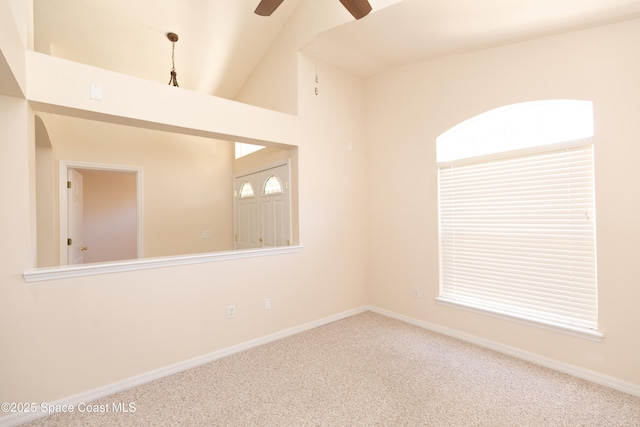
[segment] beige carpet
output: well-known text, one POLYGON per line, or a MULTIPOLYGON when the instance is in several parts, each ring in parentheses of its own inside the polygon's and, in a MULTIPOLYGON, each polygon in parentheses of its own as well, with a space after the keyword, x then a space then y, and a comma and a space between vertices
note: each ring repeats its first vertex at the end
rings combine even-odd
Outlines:
POLYGON ((81 414, 58 414, 29 423, 29 426, 537 426, 640 426, 640 398, 619 392, 385 317, 368 312, 238 354, 91 403, 111 406, 115 403, 135 403, 135 413, 81 414))

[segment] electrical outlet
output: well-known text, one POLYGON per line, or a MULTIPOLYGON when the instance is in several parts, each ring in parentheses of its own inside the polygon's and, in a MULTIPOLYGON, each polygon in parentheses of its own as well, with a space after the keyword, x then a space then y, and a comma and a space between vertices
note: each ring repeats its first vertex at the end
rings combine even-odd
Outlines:
POLYGON ((272 309, 271 308, 271 302, 270 298, 266 298, 264 301, 264 311, 272 309))
POLYGON ((419 299, 421 296, 420 290, 418 288, 414 288, 413 291, 414 291, 414 295, 415 299, 419 299))
POLYGON ((228 319, 232 319, 235 318, 235 314, 236 308, 235 310, 235 305, 229 305, 227 309, 227 317, 228 319))

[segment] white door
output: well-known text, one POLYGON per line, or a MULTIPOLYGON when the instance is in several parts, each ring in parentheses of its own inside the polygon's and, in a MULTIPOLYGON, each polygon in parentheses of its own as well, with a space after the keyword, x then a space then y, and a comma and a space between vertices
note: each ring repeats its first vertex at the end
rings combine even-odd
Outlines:
POLYGON ((278 167, 263 171, 258 174, 258 181, 260 185, 261 242, 263 247, 271 247, 286 246, 290 245, 291 232, 290 231, 290 213, 289 180, 288 165, 283 165, 278 167))
POLYGON ((67 187, 68 195, 68 224, 67 228, 68 232, 67 241, 67 259, 69 264, 84 264, 84 252, 86 249, 83 245, 83 177, 77 170, 70 168, 68 171, 68 183, 67 187))
POLYGON ((290 213, 289 166, 287 164, 235 178, 235 233, 236 249, 285 246, 291 244, 290 213))
POLYGON ((257 183, 257 174, 235 178, 234 191, 236 201, 235 206, 236 210, 235 231, 235 248, 240 249, 259 248, 259 195, 257 183))

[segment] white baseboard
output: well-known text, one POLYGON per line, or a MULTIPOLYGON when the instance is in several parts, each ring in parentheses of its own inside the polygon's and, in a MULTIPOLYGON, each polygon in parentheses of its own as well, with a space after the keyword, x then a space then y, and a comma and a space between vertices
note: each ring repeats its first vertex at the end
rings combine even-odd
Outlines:
MULTIPOLYGON (((87 403, 137 386, 205 364, 228 356, 309 330, 368 311, 368 307, 360 307, 291 328, 269 335, 242 343, 201 356, 161 368, 85 392, 47 403, 47 405, 72 405, 76 408, 79 403, 87 403)), ((14 413, 0 418, 0 427, 11 427, 26 423, 33 420, 47 416, 47 414, 39 411, 39 403, 36 403, 37 412, 30 412, 14 413)))
POLYGON ((561 372, 626 393, 640 397, 640 386, 606 375, 573 365, 564 363, 516 348, 469 334, 437 325, 373 306, 367 306, 368 310, 379 314, 421 327, 428 330, 462 340, 545 367, 561 372))

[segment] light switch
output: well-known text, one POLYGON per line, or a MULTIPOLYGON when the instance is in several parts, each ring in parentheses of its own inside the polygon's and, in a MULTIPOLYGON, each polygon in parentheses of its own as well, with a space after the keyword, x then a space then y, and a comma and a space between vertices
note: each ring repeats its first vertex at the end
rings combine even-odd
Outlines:
POLYGON ((100 85, 96 84, 91 84, 90 87, 90 98, 96 100, 102 100, 102 90, 100 85))

